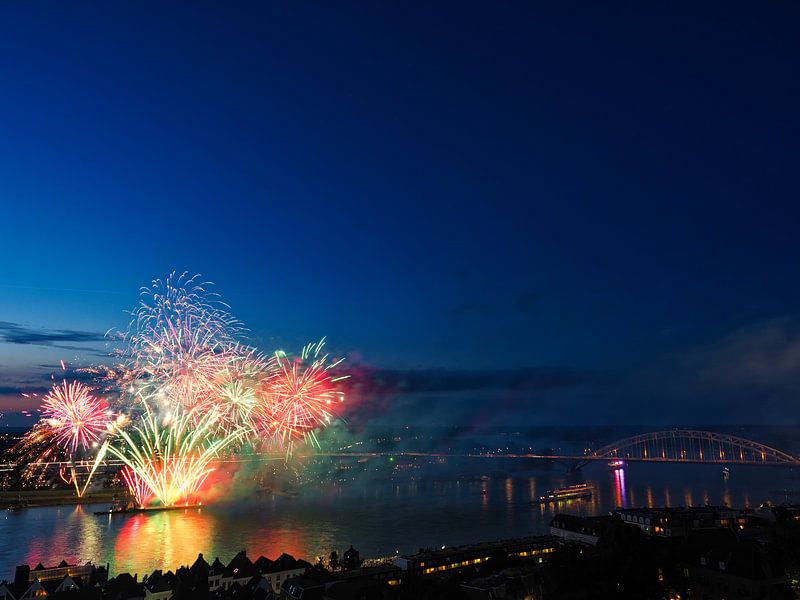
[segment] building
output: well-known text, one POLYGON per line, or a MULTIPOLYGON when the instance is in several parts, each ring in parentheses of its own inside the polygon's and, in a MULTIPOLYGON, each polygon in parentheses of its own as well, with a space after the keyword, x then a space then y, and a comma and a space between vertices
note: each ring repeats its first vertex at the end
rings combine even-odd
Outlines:
POLYGON ((59 565, 52 567, 44 567, 41 563, 32 569, 27 565, 21 565, 16 568, 13 583, 4 581, 0 583, 0 600, 20 600, 33 598, 59 597, 69 594, 87 599, 100 597, 100 586, 107 582, 108 571, 106 567, 97 567, 90 563, 83 565, 70 564, 63 560, 59 565))
POLYGON ((764 545, 751 540, 739 540, 731 530, 719 529, 689 533, 681 549, 678 568, 685 589, 689 589, 694 597, 710 600, 730 600, 749 599, 782 600, 796 597, 791 589, 779 556, 769 552, 764 545))
POLYGON ((595 546, 602 535, 607 532, 614 523, 619 522, 619 516, 608 516, 582 517, 559 513, 550 521, 550 534, 565 541, 580 543, 595 546))
POLYGON ((127 573, 122 573, 108 581, 103 587, 103 593, 104 597, 114 600, 120 599, 131 600, 143 600, 145 594, 143 585, 137 581, 137 576, 132 576, 127 573))
POLYGON ((402 571, 398 566, 391 564, 383 564, 373 566, 354 569, 346 571, 332 572, 316 569, 309 570, 306 574, 285 581, 282 587, 280 597, 284 600, 335 600, 342 598, 382 597, 387 591, 400 585, 402 581, 402 571))
POLYGON ((468 581, 461 584, 460 587, 467 600, 486 600, 528 598, 538 597, 538 583, 534 575, 528 571, 520 569, 506 569, 498 573, 487 577, 468 581))
POLYGON ((300 576, 294 577, 289 580, 284 581, 280 591, 280 596, 281 600, 323 600, 326 589, 336 581, 336 579, 333 574, 326 571, 318 570, 314 570, 300 576))
POLYGON ((54 567, 45 567, 40 563, 32 569, 27 565, 21 565, 16 568, 15 575, 15 585, 24 582, 31 583, 35 580, 42 582, 54 580, 61 580, 66 576, 75 577, 79 577, 83 580, 92 584, 106 582, 108 575, 108 567, 98 567, 88 561, 85 565, 70 564, 63 560, 60 564, 54 567))
POLYGON ((403 572, 401 568, 393 564, 386 563, 378 565, 357 568, 335 574, 337 581, 348 581, 357 579, 374 581, 380 583, 384 583, 390 586, 396 586, 401 584, 403 572))
POLYGON ((282 553, 277 559, 273 561, 265 557, 261 557, 255 561, 254 565, 256 572, 262 576, 268 583, 274 592, 280 593, 283 583, 289 579, 301 576, 311 567, 311 564, 305 561, 297 559, 288 554, 282 553))
POLYGON ((736 510, 723 506, 704 506, 700 507, 644 508, 619 509, 613 512, 620 517, 624 523, 636 526, 649 535, 662 537, 685 536, 692 531, 707 530, 721 528, 744 528, 746 521, 745 515, 736 510))
POLYGON ((502 558, 513 556, 536 560, 541 564, 548 555, 555 550, 556 539, 551 536, 532 536, 453 547, 446 547, 439 550, 425 550, 413 555, 406 555, 396 558, 393 562, 404 571, 420 576, 435 576, 443 574, 462 571, 480 566, 493 558, 502 558))
POLYGON ((234 557, 225 568, 220 584, 223 589, 227 589, 235 584, 241 586, 248 584, 258 573, 253 563, 247 556, 245 550, 240 550, 234 557))
POLYGON ((178 580, 174 573, 169 571, 165 574, 160 570, 156 570, 150 575, 143 578, 142 582, 145 594, 144 597, 148 600, 168 600, 173 596, 173 591, 177 588, 178 580))
POLYGON ((361 566, 362 562, 359 552, 351 544, 349 549, 344 552, 342 561, 341 562, 342 568, 349 570, 352 569, 356 569, 361 566))

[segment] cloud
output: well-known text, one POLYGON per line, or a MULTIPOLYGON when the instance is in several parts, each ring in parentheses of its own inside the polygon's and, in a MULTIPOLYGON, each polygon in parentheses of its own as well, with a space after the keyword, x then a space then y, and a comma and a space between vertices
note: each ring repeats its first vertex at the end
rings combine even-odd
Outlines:
POLYGON ((750 388, 781 389, 791 388, 796 389, 800 386, 800 323, 791 318, 781 318, 761 322, 732 331, 714 343, 693 352, 688 358, 697 380, 708 384, 736 388, 743 386, 750 388))
POLYGON ((85 350, 86 348, 66 345, 72 343, 100 342, 105 340, 105 335, 102 333, 65 329, 48 330, 44 329, 33 329, 13 322, 0 321, 0 342, 13 344, 49 346, 72 350, 85 350))
POLYGON ((49 387, 37 387, 23 386, 7 385, 5 386, 0 386, 0 395, 20 395, 24 393, 30 393, 28 394, 38 393, 43 394, 49 391, 49 387))
POLYGON ((599 401, 612 403, 615 415, 635 417, 668 423, 782 423, 797 422, 798 399, 800 395, 800 321, 792 318, 775 318, 756 322, 729 331, 710 341, 659 355, 649 365, 638 368, 621 379, 620 387, 612 391, 614 397, 600 396, 599 401))
POLYGON ((490 397, 495 408, 504 403, 521 409, 540 395, 575 389, 592 384, 605 385, 604 379, 593 373, 576 370, 548 368, 489 370, 416 369, 406 370, 376 369, 357 365, 348 369, 351 378, 347 381, 347 417, 361 422, 378 417, 398 417, 411 415, 428 420, 461 424, 471 420, 469 415, 482 410, 490 397))
POLYGON ((598 377, 587 372, 563 369, 530 368, 526 369, 478 370, 425 369, 411 370, 384 370, 368 369, 356 367, 351 373, 353 384, 376 394, 387 393, 456 392, 495 389, 509 389, 533 391, 576 386, 597 381, 598 377))

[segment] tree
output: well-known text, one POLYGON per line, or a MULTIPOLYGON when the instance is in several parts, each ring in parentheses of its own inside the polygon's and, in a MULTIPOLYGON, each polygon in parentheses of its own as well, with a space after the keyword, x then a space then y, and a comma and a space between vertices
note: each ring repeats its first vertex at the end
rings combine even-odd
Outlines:
POLYGON ((335 571, 339 569, 339 563, 338 554, 335 550, 330 553, 329 561, 328 565, 330 570, 335 571))

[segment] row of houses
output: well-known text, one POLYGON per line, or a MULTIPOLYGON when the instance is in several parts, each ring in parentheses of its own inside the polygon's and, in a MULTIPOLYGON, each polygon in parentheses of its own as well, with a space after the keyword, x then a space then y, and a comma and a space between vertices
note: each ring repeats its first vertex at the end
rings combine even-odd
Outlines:
POLYGON ((28 565, 17 566, 13 581, 0 581, 0 600, 20 600, 32 598, 56 597, 78 589, 99 587, 107 582, 108 576, 108 566, 97 566, 90 562, 83 564, 71 564, 64 561, 53 567, 46 567, 40 563, 33 568, 28 565))
POLYGON ((744 531, 749 535, 770 527, 779 518, 787 520, 800 521, 800 505, 784 505, 776 506, 767 505, 756 508, 736 509, 725 506, 669 507, 651 507, 618 509, 607 515, 592 517, 582 517, 565 514, 556 515, 550 523, 550 535, 569 541, 574 541, 594 545, 602 535, 612 524, 618 521, 637 527, 649 536, 664 538, 685 537, 694 532, 720 530, 744 531))
POLYGON ((253 562, 242 549, 228 564, 224 564, 217 558, 209 564, 200 553, 192 565, 181 567, 176 572, 157 570, 139 580, 137 575, 123 574, 108 580, 108 566, 98 567, 90 563, 82 565, 62 563, 54 567, 47 568, 40 564, 32 569, 27 565, 17 567, 13 581, 0 581, 0 600, 26 600, 34 598, 71 598, 137 600, 135 599, 166 600, 180 594, 187 598, 198 596, 224 597, 226 591, 232 589, 249 589, 251 595, 267 599, 279 596, 284 581, 306 573, 311 564, 284 553, 274 560, 261 556, 253 562))
POLYGON ((422 550, 417 553, 398 557, 391 563, 362 566, 357 550, 351 548, 345 553, 342 563, 348 567, 334 572, 320 568, 286 554, 272 560, 262 556, 252 561, 243 549, 224 565, 218 558, 209 563, 201 553, 192 564, 173 571, 156 570, 139 580, 137 575, 122 574, 108 580, 108 568, 91 565, 70 565, 65 562, 49 569, 39 565, 32 570, 25 566, 18 567, 14 581, 0 583, 0 600, 19 600, 31 598, 61 598, 101 600, 168 600, 172 598, 242 598, 262 600, 323 600, 367 596, 400 587, 406 577, 434 581, 444 576, 475 580, 469 590, 508 585, 508 577, 477 580, 479 572, 491 560, 512 557, 527 559, 533 564, 542 564, 556 549, 556 539, 551 536, 531 536, 468 545, 422 550))
POLYGON ((392 600, 427 596, 432 590, 458 588, 461 599, 478 600, 533 598, 540 600, 559 598, 558 588, 578 580, 583 587, 604 585, 606 591, 620 585, 654 585, 655 597, 688 597, 716 599, 757 598, 794 598, 779 555, 796 546, 797 535, 787 542, 774 537, 775 532, 797 531, 800 506, 785 506, 736 511, 722 506, 620 509, 609 515, 593 517, 558 514, 550 521, 550 535, 524 537, 424 550, 394 558, 391 562, 363 566, 357 551, 351 547, 331 571, 284 554, 274 560, 262 556, 253 561, 243 549, 225 565, 217 558, 209 563, 201 553, 192 564, 173 571, 156 570, 139 580, 137 575, 121 574, 109 580, 107 566, 61 564, 47 568, 42 565, 18 567, 12 582, 0 582, 0 600, 47 598, 53 600, 271 600, 392 600), (642 566, 627 573, 618 572, 614 564, 625 564, 633 558, 642 566), (579 580, 585 572, 591 581, 579 580))

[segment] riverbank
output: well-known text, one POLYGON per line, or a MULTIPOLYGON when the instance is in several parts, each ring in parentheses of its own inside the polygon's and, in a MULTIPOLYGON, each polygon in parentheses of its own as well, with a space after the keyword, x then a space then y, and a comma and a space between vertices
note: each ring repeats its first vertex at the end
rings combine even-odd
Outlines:
POLYGON ((125 495, 124 491, 118 489, 114 490, 102 490, 87 492, 83 497, 78 497, 74 490, 67 490, 51 489, 45 490, 0 491, 0 509, 16 509, 21 508, 84 504, 111 503, 115 497, 119 498, 125 495))

